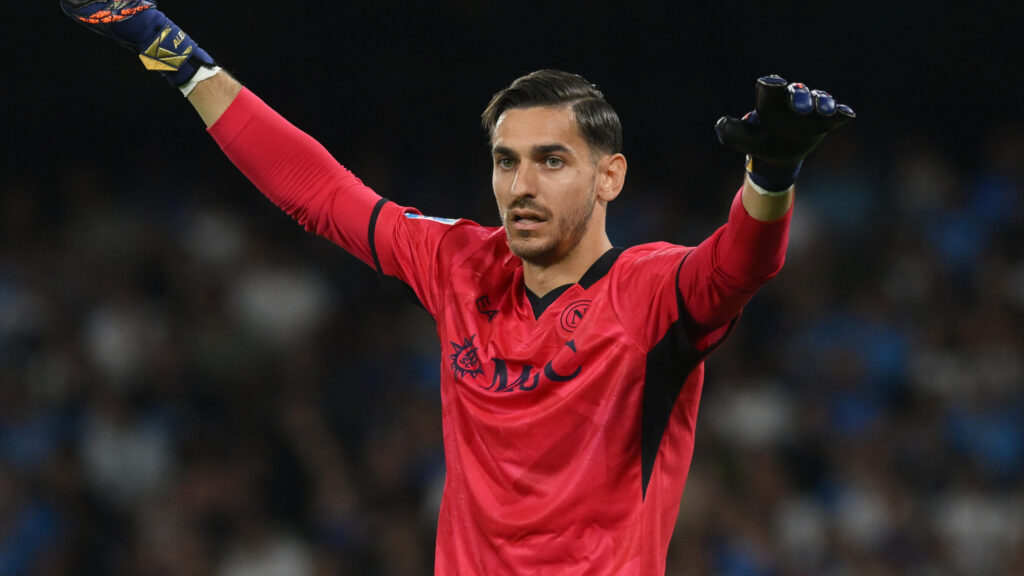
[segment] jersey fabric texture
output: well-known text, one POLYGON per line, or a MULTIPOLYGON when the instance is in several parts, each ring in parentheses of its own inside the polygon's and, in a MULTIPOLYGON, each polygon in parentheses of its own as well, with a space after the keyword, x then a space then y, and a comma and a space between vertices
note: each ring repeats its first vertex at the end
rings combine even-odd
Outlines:
POLYGON ((338 244, 383 275, 404 284, 436 321, 441 348, 440 388, 447 475, 438 525, 435 574, 664 575, 667 551, 692 456, 704 358, 725 338, 749 297, 781 268, 790 217, 763 224, 747 216, 737 194, 727 224, 695 248, 659 242, 606 252, 579 281, 538 299, 524 287, 522 262, 509 251, 504 230, 465 221, 433 218, 381 198, 335 161, 317 142, 285 121, 246 89, 209 131, 228 156, 265 195, 311 231, 338 244))

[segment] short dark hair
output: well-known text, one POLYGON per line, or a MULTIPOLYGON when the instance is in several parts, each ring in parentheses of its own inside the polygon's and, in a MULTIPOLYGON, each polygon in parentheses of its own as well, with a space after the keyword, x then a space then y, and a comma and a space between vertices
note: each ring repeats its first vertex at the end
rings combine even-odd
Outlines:
POLYGON ((519 77, 506 88, 495 94, 482 115, 482 125, 493 141, 494 130, 502 114, 509 109, 542 106, 569 105, 581 135, 593 150, 613 154, 622 152, 622 130, 619 117, 598 88, 579 75, 557 70, 540 70, 519 77))

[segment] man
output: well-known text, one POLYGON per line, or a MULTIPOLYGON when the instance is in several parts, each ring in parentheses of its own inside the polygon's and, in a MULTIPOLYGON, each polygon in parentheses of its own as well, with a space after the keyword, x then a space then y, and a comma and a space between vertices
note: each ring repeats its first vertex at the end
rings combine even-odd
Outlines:
POLYGON ((227 73, 149 1, 61 0, 63 10, 78 21, 135 49, 147 68, 160 71, 188 97, 227 156, 268 197, 312 232, 330 239, 408 291, 436 320, 442 348, 441 391, 447 478, 438 526, 435 567, 436 574, 661 574, 691 458, 704 359, 727 337, 744 305, 782 266, 793 202, 793 185, 803 160, 827 132, 853 118, 853 112, 826 94, 772 76, 758 80, 756 110, 742 119, 722 118, 716 127, 722 141, 748 154, 746 178, 734 201, 728 223, 695 248, 658 243, 615 249, 606 234, 607 206, 622 190, 627 168, 618 116, 596 88, 576 75, 545 69, 520 78, 496 95, 482 116, 491 141, 493 189, 501 217, 501 228, 427 217, 380 197, 339 164, 314 140, 288 123, 227 73))

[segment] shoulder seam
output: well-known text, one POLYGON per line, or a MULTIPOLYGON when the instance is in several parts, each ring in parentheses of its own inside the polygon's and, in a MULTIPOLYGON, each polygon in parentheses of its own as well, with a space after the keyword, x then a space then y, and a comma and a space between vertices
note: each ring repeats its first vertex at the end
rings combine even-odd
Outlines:
POLYGON ((378 273, 384 275, 377 251, 375 241, 375 228, 380 212, 385 204, 390 201, 382 197, 374 207, 370 217, 368 229, 368 241, 375 268, 378 273))

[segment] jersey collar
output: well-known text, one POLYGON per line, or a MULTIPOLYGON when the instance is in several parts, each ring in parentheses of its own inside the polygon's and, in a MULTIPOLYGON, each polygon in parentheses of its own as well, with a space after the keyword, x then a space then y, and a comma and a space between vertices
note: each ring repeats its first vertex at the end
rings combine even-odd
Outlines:
MULTIPOLYGON (((584 289, 588 289, 607 274, 624 250, 624 248, 614 247, 607 251, 596 261, 591 266, 577 283, 584 289)), ((539 318, 547 308, 574 284, 567 284, 553 289, 541 298, 524 286, 525 292, 530 303, 535 319, 539 318)))

